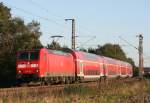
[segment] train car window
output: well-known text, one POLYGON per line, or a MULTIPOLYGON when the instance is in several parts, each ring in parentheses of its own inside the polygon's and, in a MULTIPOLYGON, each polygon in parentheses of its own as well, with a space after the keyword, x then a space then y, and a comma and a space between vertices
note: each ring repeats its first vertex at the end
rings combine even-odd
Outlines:
POLYGON ((30 60, 38 60, 39 58, 39 52, 30 52, 30 60))
POLYGON ((79 63, 80 67, 80 73, 83 73, 83 63, 81 62, 79 62, 80 64, 79 63))
POLYGON ((104 70, 107 69, 107 64, 103 64, 103 68, 104 70))
POLYGON ((20 52, 18 58, 18 59, 23 60, 28 60, 29 58, 29 53, 27 52, 20 52))
POLYGON ((104 68, 104 64, 100 64, 100 69, 104 69, 103 66, 104 68))

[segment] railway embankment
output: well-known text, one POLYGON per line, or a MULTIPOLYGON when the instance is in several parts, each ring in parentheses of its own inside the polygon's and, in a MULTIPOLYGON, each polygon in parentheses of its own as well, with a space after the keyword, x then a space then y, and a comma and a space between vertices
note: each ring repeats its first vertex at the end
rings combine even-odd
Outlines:
POLYGON ((141 79, 133 78, 130 78, 126 79, 121 79, 107 80, 103 80, 95 82, 90 82, 78 84, 57 85, 44 86, 32 87, 26 87, 12 88, 0 89, 0 103, 150 103, 150 79, 141 79))

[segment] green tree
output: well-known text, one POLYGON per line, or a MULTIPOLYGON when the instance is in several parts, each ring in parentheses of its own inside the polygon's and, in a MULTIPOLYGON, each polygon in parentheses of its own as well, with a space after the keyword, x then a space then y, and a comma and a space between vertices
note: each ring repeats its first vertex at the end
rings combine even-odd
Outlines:
POLYGON ((12 62, 14 61, 12 60, 10 55, 12 51, 13 47, 12 45, 13 41, 13 35, 11 35, 11 28, 10 30, 11 24, 10 26, 11 22, 11 18, 10 9, 5 6, 1 3, 0 4, 0 78, 3 79, 1 78, 5 76, 5 74, 7 74, 11 75, 11 73, 9 69, 8 70, 10 63, 9 61, 8 63, 8 60, 12 62))
POLYGON ((96 49, 90 47, 89 49, 88 47, 88 52, 91 53, 99 55, 99 54, 96 53, 96 49))
POLYGON ((52 43, 47 45, 48 50, 49 49, 56 50, 60 50, 62 48, 59 43, 53 40, 52 43))
POLYGON ((7 79, 11 79, 14 77, 15 79, 15 74, 16 54, 18 50, 31 49, 35 48, 39 48, 43 46, 41 44, 39 38, 41 35, 40 29, 40 25, 38 22, 34 21, 31 22, 26 25, 22 19, 18 17, 14 18, 11 17, 10 9, 3 5, 3 3, 0 3, 0 80, 7 79))
POLYGON ((42 46, 39 39, 41 35, 40 28, 39 26, 41 25, 37 22, 33 21, 32 22, 27 24, 28 25, 25 25, 23 20, 22 19, 17 17, 18 18, 14 18, 12 19, 11 30, 12 28, 11 34, 13 34, 14 40, 14 46, 13 44, 14 50, 12 51, 16 51, 15 52, 19 50, 27 49, 31 49, 35 48, 37 49, 41 47, 42 47, 42 46))
POLYGON ((39 40, 39 38, 41 35, 42 34, 40 30, 40 23, 39 23, 36 21, 32 21, 32 22, 27 24, 28 29, 29 31, 29 35, 30 41, 32 45, 31 48, 33 47, 34 48, 40 48, 42 46, 39 40))
POLYGON ((105 56, 118 59, 121 60, 127 61, 125 60, 127 59, 125 54, 122 48, 117 44, 112 44, 108 43, 102 46, 97 46, 99 47, 95 50, 96 52, 96 54, 105 56))
POLYGON ((80 48, 79 51, 88 52, 85 48, 80 48))

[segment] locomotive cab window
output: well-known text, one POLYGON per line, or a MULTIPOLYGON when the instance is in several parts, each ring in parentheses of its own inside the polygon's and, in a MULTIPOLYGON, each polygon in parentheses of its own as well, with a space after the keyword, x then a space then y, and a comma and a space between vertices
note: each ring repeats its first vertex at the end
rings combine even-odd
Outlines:
POLYGON ((18 59, 23 60, 38 60, 39 56, 39 52, 35 51, 33 52, 20 52, 18 56, 18 59))
POLYGON ((23 60, 28 60, 29 58, 29 53, 27 52, 20 52, 18 58, 18 59, 23 60))
POLYGON ((39 56, 39 52, 30 52, 30 60, 38 60, 39 56))

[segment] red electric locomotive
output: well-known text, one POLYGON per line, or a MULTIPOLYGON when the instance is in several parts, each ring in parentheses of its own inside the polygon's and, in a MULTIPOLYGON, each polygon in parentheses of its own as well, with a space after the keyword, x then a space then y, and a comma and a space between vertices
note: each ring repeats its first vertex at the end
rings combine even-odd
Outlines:
POLYGON ((75 67, 74 58, 72 54, 59 51, 51 50, 45 49, 47 48, 43 48, 39 50, 29 51, 24 51, 18 52, 17 59, 17 78, 20 79, 30 81, 28 80, 38 79, 50 81, 50 82, 55 81, 63 80, 65 77, 66 81, 68 78, 74 80, 75 74, 75 67), (64 78, 61 78, 62 77, 64 78))
POLYGON ((30 81, 37 80, 41 80, 48 83, 59 82, 65 82, 63 83, 73 82, 76 80, 89 80, 98 79, 104 76, 107 77, 119 77, 117 76, 124 77, 131 77, 132 75, 132 66, 128 63, 110 58, 89 53, 82 52, 80 51, 76 51, 70 50, 70 52, 65 52, 53 50, 45 49, 47 48, 41 48, 43 49, 28 51, 22 51, 18 52, 17 57, 17 65, 16 70, 17 68, 17 78, 19 78, 22 80, 28 79, 26 80, 30 81))

